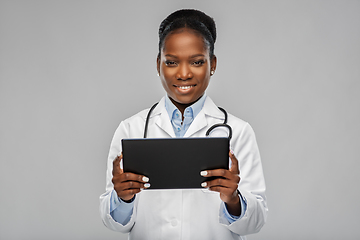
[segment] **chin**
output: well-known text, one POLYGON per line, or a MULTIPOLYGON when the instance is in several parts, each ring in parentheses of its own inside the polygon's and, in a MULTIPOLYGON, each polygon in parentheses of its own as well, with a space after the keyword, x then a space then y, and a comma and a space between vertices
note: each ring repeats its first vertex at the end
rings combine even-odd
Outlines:
POLYGON ((179 97, 181 98, 176 98, 175 101, 181 104, 188 105, 186 104, 190 104, 196 101, 198 98, 188 97, 179 97))

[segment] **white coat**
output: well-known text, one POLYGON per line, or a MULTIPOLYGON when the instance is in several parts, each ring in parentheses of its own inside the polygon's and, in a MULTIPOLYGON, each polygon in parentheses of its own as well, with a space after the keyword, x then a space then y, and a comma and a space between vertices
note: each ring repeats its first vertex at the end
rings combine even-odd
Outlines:
MULTIPOLYGON (((177 239, 190 240, 210 240, 245 239, 245 235, 258 232, 265 223, 267 215, 267 207, 265 193, 265 184, 260 157, 254 133, 249 124, 229 114, 227 123, 232 127, 233 133, 230 146, 239 161, 240 174, 241 178, 238 189, 247 203, 247 208, 244 216, 230 225, 224 216, 221 209, 224 205, 220 198, 218 193, 204 189, 172 190, 144 190, 137 194, 134 205, 133 213, 129 222, 125 225, 116 222, 110 215, 110 196, 113 189, 112 178, 112 162, 121 150, 121 138, 142 138, 144 130, 146 116, 149 110, 147 109, 121 122, 114 135, 109 152, 106 179, 106 192, 100 196, 100 215, 105 225, 112 230, 129 233, 129 239, 173 240, 177 239)), ((184 137, 204 137, 208 128, 214 124, 224 122, 224 115, 208 96, 203 107, 190 126, 184 137)), ((164 104, 164 98, 162 98, 158 105, 153 111, 150 118, 147 138, 159 138, 176 137, 164 104)), ((186 151, 186 149, 179 149, 179 151, 186 151)))

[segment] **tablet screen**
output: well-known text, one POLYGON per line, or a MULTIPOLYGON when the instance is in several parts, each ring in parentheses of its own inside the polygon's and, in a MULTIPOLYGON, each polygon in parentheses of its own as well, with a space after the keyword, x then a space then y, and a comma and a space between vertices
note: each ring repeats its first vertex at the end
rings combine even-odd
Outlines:
POLYGON ((150 178, 150 189, 202 188, 201 183, 210 179, 200 176, 200 171, 222 168, 227 170, 229 166, 229 138, 147 138, 145 139, 122 139, 123 159, 123 164, 124 172, 131 172, 144 175, 150 178))

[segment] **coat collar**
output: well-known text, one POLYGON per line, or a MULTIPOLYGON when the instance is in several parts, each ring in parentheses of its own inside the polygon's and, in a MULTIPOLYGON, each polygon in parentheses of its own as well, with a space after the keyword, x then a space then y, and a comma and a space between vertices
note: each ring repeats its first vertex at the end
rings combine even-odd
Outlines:
MULTIPOLYGON (((196 117, 183 137, 190 137, 197 132, 206 127, 210 127, 206 116, 216 118, 220 120, 224 120, 224 115, 218 108, 208 95, 207 95, 204 105, 202 109, 196 117)), ((152 118, 158 115, 158 117, 155 123, 159 127, 164 131, 171 137, 176 137, 167 112, 165 106, 165 95, 160 101, 153 111, 150 118, 152 118)))
POLYGON ((151 114, 150 118, 153 118, 157 116, 159 117, 156 120, 155 124, 164 131, 171 137, 174 138, 176 137, 172 126, 170 121, 169 116, 165 107, 165 97, 163 97, 154 109, 152 113, 151 114))

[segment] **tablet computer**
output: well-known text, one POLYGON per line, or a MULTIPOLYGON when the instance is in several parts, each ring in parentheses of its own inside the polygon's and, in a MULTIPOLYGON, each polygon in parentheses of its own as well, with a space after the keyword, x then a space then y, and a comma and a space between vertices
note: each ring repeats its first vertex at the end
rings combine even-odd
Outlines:
POLYGON ((146 138, 144 139, 122 139, 123 163, 124 172, 131 172, 149 177, 151 185, 149 189, 175 189, 202 188, 201 183, 210 179, 200 176, 200 172, 204 170, 219 169, 228 169, 229 165, 229 138, 146 138))

